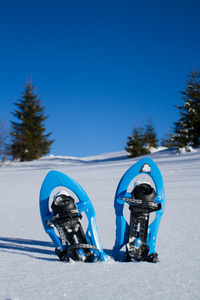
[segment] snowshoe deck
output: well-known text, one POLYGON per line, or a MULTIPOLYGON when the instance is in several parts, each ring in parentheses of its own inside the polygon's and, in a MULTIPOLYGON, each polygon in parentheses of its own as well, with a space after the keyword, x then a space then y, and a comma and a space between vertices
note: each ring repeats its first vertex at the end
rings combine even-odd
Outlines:
POLYGON ((118 259, 120 249, 126 244, 126 252, 125 257, 127 261, 132 261, 134 260, 139 261, 158 262, 158 256, 155 249, 157 234, 161 217, 164 211, 165 196, 164 195, 164 188, 162 176, 156 164, 149 158, 144 158, 132 166, 124 175, 119 183, 116 193, 114 207, 115 205, 116 221, 116 238, 115 245, 113 249, 113 255, 115 259, 118 259), (136 186, 131 193, 126 192, 131 181, 140 174, 144 174, 151 177, 154 183, 156 190, 148 183, 141 183, 136 186), (130 223, 127 222, 123 214, 124 205, 126 202, 129 206, 130 214, 130 223), (156 215, 154 221, 149 225, 149 217, 154 211, 156 215))
POLYGON ((43 227, 52 240, 55 246, 55 252, 61 261, 69 261, 70 258, 76 261, 94 262, 99 260, 106 261, 108 260, 107 256, 102 248, 98 234, 95 219, 95 212, 91 202, 85 192, 78 183, 71 178, 64 174, 56 171, 50 171, 45 178, 42 185, 40 193, 40 211, 43 227), (58 187, 64 187, 72 191, 78 198, 79 202, 75 203, 72 197, 60 194, 52 203, 52 212, 49 211, 49 201, 52 191, 58 187), (82 212, 84 212, 88 220, 88 226, 85 234, 81 224, 82 212), (55 229, 56 228, 59 235, 56 234, 55 229))

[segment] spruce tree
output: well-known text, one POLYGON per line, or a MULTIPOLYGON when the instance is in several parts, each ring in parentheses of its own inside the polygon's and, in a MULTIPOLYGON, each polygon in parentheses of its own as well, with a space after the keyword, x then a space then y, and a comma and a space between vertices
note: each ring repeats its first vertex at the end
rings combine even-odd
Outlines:
POLYGON ((162 137, 161 144, 163 147, 167 147, 170 148, 175 146, 175 141, 174 143, 173 136, 171 131, 171 127, 170 126, 169 133, 167 133, 162 137))
POLYGON ((186 86, 185 91, 181 92, 181 96, 184 102, 183 106, 175 106, 179 109, 180 117, 179 121, 174 123, 174 139, 177 145, 182 147, 185 146, 190 145, 196 148, 200 146, 200 71, 193 69, 190 75, 188 75, 189 80, 186 80, 187 88, 186 86))
POLYGON ((157 135, 155 131, 155 129, 152 122, 151 118, 149 118, 148 122, 145 127, 144 136, 144 141, 146 144, 148 149, 152 147, 157 148, 158 146, 158 142, 157 135))
POLYGON ((7 127, 6 129, 5 120, 0 120, 0 157, 2 161, 6 161, 5 160, 7 156, 8 155, 9 155, 8 151, 9 143, 8 141, 9 137, 9 131, 7 127))
POLYGON ((149 153, 149 152, 145 147, 143 136, 143 129, 141 128, 139 129, 135 127, 132 134, 128 137, 128 141, 126 142, 127 146, 125 149, 129 154, 129 156, 130 158, 139 156, 144 155, 149 153))
POLYGON ((19 122, 11 122, 12 129, 10 133, 12 137, 11 142, 10 152, 14 159, 18 159, 21 161, 28 161, 39 158, 49 153, 53 140, 49 140, 51 133, 44 134, 45 130, 44 121, 49 117, 44 115, 44 107, 40 106, 42 101, 38 99, 38 96, 35 92, 35 87, 33 86, 31 81, 28 81, 25 86, 25 92, 22 93, 22 98, 17 100, 19 101, 14 103, 18 108, 11 114, 19 120, 19 122))

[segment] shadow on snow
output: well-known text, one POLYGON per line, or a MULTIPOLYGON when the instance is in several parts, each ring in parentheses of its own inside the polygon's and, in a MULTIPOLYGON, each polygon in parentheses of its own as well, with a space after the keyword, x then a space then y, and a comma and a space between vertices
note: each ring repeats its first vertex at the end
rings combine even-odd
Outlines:
MULTIPOLYGON (((37 240, 26 239, 18 238, 0 237, 0 251, 5 252, 23 255, 26 255, 32 258, 43 260, 52 261, 59 261, 57 256, 55 255, 54 246, 52 242, 41 241, 37 240), (49 258, 45 257, 46 255, 52 255, 55 257, 49 258), (36 256, 33 254, 41 254, 45 256, 43 257, 41 256, 36 256), (52 250, 50 249, 45 249, 48 248, 53 248, 52 250)), ((107 249, 104 251, 108 254, 107 255, 111 257, 112 255, 112 250, 107 249)))
POLYGON ((25 255, 36 258, 36 259, 49 260, 57 260, 57 258, 55 255, 55 259, 51 258, 39 257, 34 256, 34 253, 45 255, 53 255, 55 254, 54 250, 46 249, 45 248, 49 247, 53 247, 53 243, 52 242, 48 242, 36 240, 27 239, 15 238, 4 237, 0 237, 0 251, 25 255))

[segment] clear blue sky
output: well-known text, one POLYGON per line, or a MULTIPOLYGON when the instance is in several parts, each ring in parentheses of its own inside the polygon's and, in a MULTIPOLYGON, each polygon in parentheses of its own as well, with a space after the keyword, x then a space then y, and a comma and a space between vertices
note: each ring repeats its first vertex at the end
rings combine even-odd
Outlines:
POLYGON ((33 85, 37 87, 37 92, 45 107, 45 115, 49 116, 45 123, 46 127, 46 133, 52 132, 52 138, 56 140, 52 146, 51 154, 57 155, 76 156, 80 157, 123 150, 127 140, 127 136, 131 134, 134 127, 146 124, 150 116, 152 120, 159 139, 168 132, 170 127, 179 117, 179 112, 173 105, 183 104, 180 93, 186 86, 186 75, 190 73, 193 67, 200 67, 200 0, 194 0, 119 0, 12 0, 4 1, 0 0, 0 119, 6 119, 8 126, 13 117, 11 113, 16 108, 14 104, 21 96, 28 77, 32 76, 33 85))

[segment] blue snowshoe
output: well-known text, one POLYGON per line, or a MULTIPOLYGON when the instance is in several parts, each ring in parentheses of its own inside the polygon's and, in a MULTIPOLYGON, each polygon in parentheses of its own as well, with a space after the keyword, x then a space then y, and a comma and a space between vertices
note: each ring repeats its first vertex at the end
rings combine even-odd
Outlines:
POLYGON ((126 261, 139 261, 158 262, 158 255, 155 251, 155 248, 158 230, 161 218, 164 211, 165 201, 164 186, 162 176, 159 169, 153 160, 149 158, 144 158, 139 161, 130 168, 122 177, 117 188, 114 205, 116 216, 116 238, 115 245, 113 249, 113 255, 116 260, 119 259, 119 255, 120 249, 124 246, 126 246, 126 250, 125 257, 126 261), (126 203, 128 204, 130 212, 130 220, 129 225, 123 214, 124 204, 126 203), (134 189, 130 192, 127 191, 131 182, 134 182, 134 189), (143 175, 145 177, 145 181, 138 181, 139 175, 143 175), (156 218, 150 223, 150 216, 154 213, 156 218), (153 183, 146 180, 150 178, 153 183))
POLYGON ((98 234, 95 218, 95 212, 91 202, 87 195, 80 185, 76 181, 64 174, 57 171, 50 171, 45 178, 41 187, 40 196, 40 213, 44 229, 53 241, 55 248, 55 252, 61 261, 68 261, 72 258, 74 261, 95 262, 99 260, 107 261, 108 259, 102 248, 98 234), (52 204, 51 205, 51 212, 49 209, 49 202, 51 194, 54 189, 59 187, 63 187, 69 190, 75 194, 78 200, 76 204, 73 197, 65 190, 60 191, 54 195, 52 204), (88 226, 85 234, 81 222, 83 211, 88 219, 88 226))

